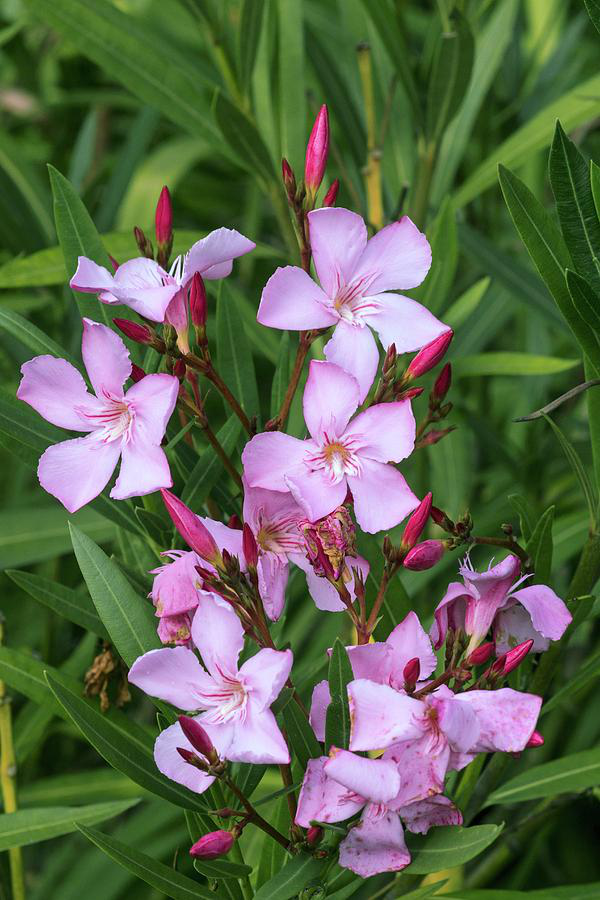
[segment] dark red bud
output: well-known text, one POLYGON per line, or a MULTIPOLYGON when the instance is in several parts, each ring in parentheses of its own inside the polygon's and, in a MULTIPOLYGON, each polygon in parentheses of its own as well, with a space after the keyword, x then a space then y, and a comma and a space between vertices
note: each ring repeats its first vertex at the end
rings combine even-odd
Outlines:
POLYGON ((290 200, 294 198, 296 191, 296 179, 293 171, 287 159, 283 158, 282 161, 282 179, 287 193, 290 200))
POLYGON ((227 523, 228 527, 234 529, 238 530, 242 530, 243 526, 241 521, 239 517, 235 514, 230 516, 230 517, 227 523))
POLYGON ((183 359, 177 359, 173 367, 173 373, 180 381, 184 379, 186 375, 186 365, 183 359))
POLYGON ((412 687, 418 682, 420 674, 420 661, 418 657, 415 657, 408 661, 404 667, 403 674, 404 681, 407 686, 412 687))
POLYGON ((472 666, 480 665, 488 661, 494 650, 494 642, 488 642, 481 645, 471 652, 465 661, 467 665, 472 666))
POLYGON ((190 288, 189 297, 191 319, 194 326, 202 328, 205 327, 207 314, 207 300, 206 291, 203 279, 199 273, 195 273, 192 279, 190 288))
POLYGON ((310 826, 307 831, 306 836, 306 841, 310 846, 314 846, 318 844, 321 840, 323 836, 323 829, 319 826, 310 826))
POLYGON ((417 542, 426 524, 429 517, 432 504, 432 494, 430 491, 423 499, 415 511, 411 514, 404 531, 401 542, 402 548, 406 551, 411 549, 417 542))
POLYGON ((506 677, 517 668, 530 651, 534 643, 533 638, 520 644, 506 653, 501 655, 493 664, 488 671, 489 674, 506 677))
POLYGON ((418 446, 423 447, 436 444, 450 433, 456 429, 456 426, 452 426, 445 429, 438 430, 432 429, 423 437, 418 441, 418 446))
POLYGON ((155 215, 155 229, 156 239, 158 244, 166 244, 170 242, 172 238, 172 206, 170 194, 168 189, 165 185, 162 189, 157 203, 155 215))
POLYGON ((139 382, 145 377, 147 373, 140 367, 134 363, 132 365, 131 378, 135 383, 139 382))
POLYGON ((425 388, 419 387, 415 387, 402 391, 395 395, 394 400, 397 402, 414 399, 420 396, 423 392, 425 388))
POLYGON ((200 724, 197 719, 183 715, 179 715, 178 720, 183 733, 192 746, 207 759, 211 760, 217 755, 213 744, 209 736, 200 724))
POLYGON ((330 207, 334 206, 336 201, 340 185, 339 180, 336 178, 327 191, 323 199, 322 207, 330 207))
POLYGON ((148 327, 144 325, 128 320, 114 317, 113 322, 118 329, 128 338, 136 342, 147 345, 151 343, 153 339, 152 333, 148 327))
POLYGON ((202 558, 214 564, 221 559, 221 554, 211 534, 196 515, 178 498, 171 492, 165 489, 161 489, 163 500, 171 518, 177 530, 191 548, 202 558))
POLYGON ((439 404, 446 396, 451 385, 452 374, 451 365, 450 363, 446 363, 443 367, 434 384, 432 391, 432 399, 439 404))
POLYGON ((421 571, 429 569, 439 562, 444 553, 445 549, 443 542, 436 540, 428 540, 418 544, 409 551, 403 562, 403 567, 413 571, 421 571))
POLYGON ((392 371, 396 364, 397 355, 396 348, 394 343, 391 343, 387 349, 383 364, 382 371, 384 375, 385 375, 392 371))
POLYGON ((246 522, 243 526, 242 544, 243 552, 248 567, 255 569, 258 562, 258 546, 254 535, 249 525, 246 522))
POLYGON ((407 376, 414 379, 428 372, 439 363, 447 351, 449 345, 453 338, 454 332, 450 329, 432 341, 420 350, 410 363, 407 370, 407 376))
POLYGON ((534 731, 526 745, 526 748, 535 748, 543 745, 545 741, 541 733, 534 731))
POLYGON ((148 258, 154 258, 154 253, 152 244, 148 238, 145 235, 141 228, 135 226, 133 230, 135 239, 138 247, 142 255, 148 258))

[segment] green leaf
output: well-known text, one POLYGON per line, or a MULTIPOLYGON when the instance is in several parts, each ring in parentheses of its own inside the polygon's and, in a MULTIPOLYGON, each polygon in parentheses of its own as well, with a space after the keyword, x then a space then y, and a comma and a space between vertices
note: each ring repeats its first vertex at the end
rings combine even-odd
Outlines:
POLYGON ((290 337, 289 332, 285 331, 282 335, 280 342, 276 367, 271 386, 271 398, 270 413, 271 417, 275 417, 279 411, 283 402, 288 385, 290 381, 292 360, 291 360, 290 337))
MULTIPOLYGON (((575 676, 566 682, 548 701, 543 704, 540 714, 540 718, 548 713, 565 701, 569 704, 572 704, 578 693, 586 688, 591 682, 600 677, 600 652, 595 654, 579 667, 575 676)), ((574 619, 571 629, 577 627, 577 623, 574 615, 574 619)), ((581 601, 580 599, 576 608, 577 610, 581 601)), ((591 598, 592 606, 595 598, 591 598)))
MULTIPOLYGON (((595 332, 596 340, 600 342, 600 314, 597 307, 600 305, 600 300, 586 280, 567 268, 566 275, 567 285, 575 308, 586 325, 595 332)), ((590 360, 600 369, 600 361, 597 357, 590 360)))
POLYGON ((558 408, 563 404, 589 389, 600 385, 600 379, 596 378, 582 383, 571 389, 558 397, 541 408, 527 415, 516 418, 514 422, 523 422, 532 421, 543 417, 558 408))
POLYGON ((5 574, 16 584, 36 600, 68 620, 95 634, 108 640, 109 636, 107 631, 98 616, 88 594, 73 590, 39 575, 17 570, 6 570, 5 574))
POLYGON ((486 801, 486 806, 501 803, 511 803, 555 796, 559 794, 580 792, 600 784, 600 747, 567 756, 533 767, 511 779, 490 794, 486 801))
POLYGON ((70 525, 73 548, 80 568, 99 616, 106 628, 115 647, 129 667, 141 654, 161 646, 156 632, 155 620, 150 603, 139 597, 117 565, 88 537, 76 527, 70 525))
POLYGON ((101 803, 80 807, 59 807, 22 810, 7 814, 0 815, 0 851, 15 847, 30 845, 75 831, 78 823, 95 824, 118 815, 135 805, 138 799, 125 801, 101 803))
POLYGON ((591 524, 595 523, 598 500, 597 493, 591 480, 577 452, 571 443, 556 423, 548 416, 544 414, 544 417, 552 429, 566 456, 580 485, 586 500, 591 524))
POLYGON ((255 124, 228 99, 223 93, 219 92, 215 101, 215 114, 217 123, 230 150, 240 165, 256 177, 261 179, 265 187, 274 182, 275 178, 275 172, 272 159, 255 124))
MULTIPOLYGON (((199 510, 210 494, 217 481, 222 477, 224 470, 222 463, 212 447, 208 446, 200 454, 197 462, 191 472, 181 495, 182 501, 192 508, 199 510)), ((234 453, 242 426, 236 415, 232 414, 227 421, 217 433, 217 439, 229 457, 234 453)))
POLYGON ((488 352, 470 356, 466 356, 453 361, 453 371, 461 377, 500 376, 540 376, 560 373, 573 368, 580 364, 579 360, 558 358, 517 352, 488 352))
POLYGON ((444 320, 446 324, 455 330, 464 324, 468 320, 478 307, 490 284, 491 279, 488 277, 483 277, 477 281, 469 288, 448 308, 444 314, 444 320))
POLYGON ((79 806, 94 802, 125 800, 147 796, 140 786, 113 769, 96 767, 90 770, 46 777, 19 787, 18 795, 19 807, 28 807, 64 805, 74 805, 79 806))
POLYGON ((428 89, 426 117, 426 132, 429 140, 434 143, 438 141, 446 126, 454 117, 464 96, 470 80, 474 54, 474 41, 467 20, 457 12, 453 16, 452 31, 440 33, 435 51, 428 89))
POLYGON ((254 364, 246 334, 239 324, 240 318, 236 299, 225 283, 221 289, 217 304, 217 355, 219 371, 249 417, 259 414, 259 403, 254 364))
POLYGON ((535 525, 535 520, 534 515, 527 500, 521 494, 510 494, 508 499, 519 515, 520 531, 521 537, 526 541, 528 541, 535 525))
POLYGON ((454 279, 458 258, 458 241, 454 207, 451 198, 447 197, 444 201, 440 210, 432 226, 430 239, 432 252, 432 264, 424 283, 414 295, 423 305, 437 315, 444 310, 446 299, 454 279))
POLYGON ((304 49, 304 20, 305 12, 303 0, 298 0, 291 4, 284 0, 277 0, 279 77, 277 83, 279 98, 281 144, 281 155, 289 161, 294 171, 301 172, 304 161, 304 152, 307 138, 306 127, 306 99, 304 49))
POLYGON ((73 366, 78 367, 77 363, 70 354, 38 328, 16 312, 6 309, 0 309, 0 327, 30 350, 36 355, 50 354, 55 357, 67 359, 73 366))
MULTIPOLYGON (((553 550, 553 536, 552 531, 554 519, 555 507, 551 505, 543 514, 538 521, 526 545, 526 549, 532 560, 535 575, 534 582, 541 584, 547 584, 551 575, 553 550)), ((529 580, 528 584, 533 583, 529 580)))
POLYGON ((6 509, 0 513, 0 569, 24 566, 50 559, 70 552, 68 533, 68 523, 71 518, 85 531, 101 542, 109 541, 115 537, 115 528, 90 508, 83 508, 74 516, 70 517, 66 510, 57 505, 50 507, 40 505, 39 509, 29 508, 6 509))
POLYGON ((240 878, 248 875, 252 873, 252 867, 226 860, 212 860, 194 859, 194 868, 199 872, 209 878, 229 878, 240 878))
POLYGON ((291 748, 303 769, 305 768, 309 759, 319 757, 323 755, 322 745, 317 741, 313 730, 306 717, 294 701, 287 704, 281 713, 291 748))
POLYGON ((504 825, 482 825, 467 828, 454 826, 441 827, 433 829, 425 836, 414 836, 407 833, 407 842, 413 861, 404 871, 408 874, 428 874, 457 866, 470 860, 478 855, 497 839, 504 825))
POLYGON ((108 718, 72 691, 54 675, 46 673, 47 682, 55 698, 86 739, 109 764, 145 789, 182 808, 201 811, 206 811, 206 805, 199 795, 162 775, 158 770, 154 760, 152 739, 142 740, 137 732, 123 730, 120 720, 108 718))
POLYGON ((304 853, 300 853, 284 865, 275 876, 261 886, 254 896, 254 900, 289 900, 299 894, 306 885, 323 874, 328 864, 327 859, 317 859, 304 853))
POLYGON ((599 0, 584 0, 586 8, 591 19, 594 25, 599 32, 600 30, 600 4, 599 0))
POLYGON ((340 639, 336 638, 332 651, 329 663, 328 678, 331 701, 327 709, 326 718, 326 736, 325 745, 328 750, 332 746, 343 749, 348 749, 350 740, 351 722, 347 690, 347 686, 354 678, 352 669, 345 646, 340 639))
POLYGON ((79 828, 82 834, 113 860, 161 893, 175 900, 214 900, 215 894, 208 888, 179 873, 175 869, 153 859, 140 851, 129 846, 114 838, 82 824, 79 828))
MULTIPOLYGON (((61 714, 60 707, 50 692, 46 683, 44 673, 50 667, 27 653, 2 646, 0 650, 0 677, 12 688, 27 697, 38 705, 50 708, 56 713, 61 714)), ((77 683, 74 679, 71 683, 72 688, 76 689, 77 683)))
POLYGON ((240 25, 238 33, 239 40, 238 45, 239 75, 240 86, 246 87, 250 86, 256 60, 263 22, 265 4, 263 0, 243 0, 240 25))

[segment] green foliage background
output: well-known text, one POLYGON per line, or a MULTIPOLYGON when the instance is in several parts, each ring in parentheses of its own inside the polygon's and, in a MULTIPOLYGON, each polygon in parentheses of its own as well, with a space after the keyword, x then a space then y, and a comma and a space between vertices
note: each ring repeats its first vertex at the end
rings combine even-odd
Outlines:
MULTIPOLYGON (((125 763, 112 770, 73 726, 73 710, 93 719, 98 706, 81 700, 81 679, 108 632, 127 663, 154 639, 147 572, 174 539, 154 498, 119 504, 99 500, 73 517, 40 490, 33 473, 38 455, 56 431, 14 401, 20 363, 40 351, 80 357, 80 311, 97 318, 107 312, 89 297, 75 301, 66 284, 78 252, 124 259, 136 255, 132 226, 150 231, 156 200, 163 183, 173 191, 177 253, 206 231, 226 224, 257 240, 258 250, 236 264, 219 304, 211 293, 208 331, 220 365, 249 412, 266 420, 276 408, 295 342, 254 322, 261 289, 275 266, 298 261, 278 171, 282 154, 300 174, 308 131, 322 101, 329 105, 333 147, 326 179, 342 181, 338 202, 368 216, 367 179, 380 157, 385 222, 404 211, 424 225, 435 252, 432 272, 415 295, 455 329, 452 435, 410 459, 405 474, 420 497, 427 489, 453 519, 470 508, 478 534, 499 534, 500 524, 510 521, 537 559, 537 574, 565 595, 584 545, 588 547, 588 579, 573 596, 593 595, 600 552, 587 533, 595 534, 600 447, 600 395, 582 393, 553 412, 559 439, 545 420, 514 422, 597 373, 599 223, 600 181, 592 169, 592 195, 586 162, 600 159, 600 37, 589 17, 600 19, 597 0, 506 0, 118 0, 0 0, 0 447, 1 469, 0 556, 1 582, 5 632, 0 671, 12 694, 20 826, 0 815, 0 849, 47 839, 24 849, 29 900, 109 900, 212 895, 203 880, 193 894, 173 876, 170 883, 118 865, 119 841, 161 862, 190 877, 188 832, 172 783, 139 785, 128 777, 127 759, 145 759, 155 713, 137 694, 125 714, 113 709, 104 722, 109 753, 122 745, 125 763), (574 172, 574 193, 562 203, 588 202, 583 235, 561 215, 561 238, 547 169, 557 119, 582 152, 580 161, 559 131, 554 143, 552 189, 563 196, 574 172), (105 822, 100 833, 75 834, 74 824, 105 822), (541 269, 534 268, 510 215, 541 269), (537 243, 530 216, 545 227, 537 243), (83 199, 102 241, 78 204, 83 199), (523 186, 550 212, 546 219, 523 186), (67 518, 74 524, 75 559, 67 518), (51 670, 53 694, 43 676, 51 670)), ((466 806, 486 851, 458 872, 446 873, 448 897, 508 900, 525 892, 548 899, 600 897, 598 787, 600 783, 599 604, 589 597, 574 602, 576 621, 563 652, 551 655, 554 695, 541 722, 545 746, 450 786, 466 806), (531 768, 547 763, 558 767, 547 783, 531 768)), ((278 629, 293 646, 301 691, 325 675, 324 650, 347 633, 345 619, 318 614, 299 580, 293 581, 287 615, 278 629)), ((173 426, 176 489, 193 507, 237 511, 236 491, 209 451, 197 458, 173 426)), ((413 607, 426 623, 458 563, 454 553, 432 570, 395 579, 381 633, 413 607)), ((327 897, 396 897, 418 888, 424 873, 448 869, 462 858, 456 847, 390 885, 386 875, 349 887, 341 874, 327 888, 327 897)), ((253 835, 242 847, 247 862, 257 867, 259 886, 283 866, 279 852, 253 835)), ((229 448, 241 447, 241 438, 216 395, 209 395, 208 412, 229 448)), ((236 879, 218 878, 218 896, 240 897, 236 879)), ((276 774, 266 771, 255 796, 277 790, 276 774)), ((11 897, 6 858, 0 862, 0 897, 11 897)), ((363 549, 377 575, 377 542, 366 538, 363 549)), ((285 802, 264 806, 285 827, 285 802)), ((321 875, 312 871, 292 882, 295 893, 321 875)), ((277 882, 257 896, 292 896, 277 882)), ((135 347, 135 360, 150 369, 157 361, 135 347)), ((300 434, 303 420, 296 402, 290 427, 300 434)), ((473 561, 489 562, 481 547, 473 561)))

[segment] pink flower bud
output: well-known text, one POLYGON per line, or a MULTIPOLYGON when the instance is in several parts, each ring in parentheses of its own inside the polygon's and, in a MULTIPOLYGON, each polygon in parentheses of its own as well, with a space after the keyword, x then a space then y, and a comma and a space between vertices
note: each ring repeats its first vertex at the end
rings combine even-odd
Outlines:
POLYGON ((140 367, 134 363, 132 365, 131 378, 135 383, 139 382, 145 377, 147 373, 140 367))
POLYGON ((408 366, 407 372, 407 376, 414 379, 426 373, 438 364, 445 354, 449 345, 453 338, 454 332, 450 329, 432 341, 420 350, 408 366))
POLYGON ((394 400, 398 402, 415 399, 420 396, 423 392, 425 388, 419 387, 414 387, 403 391, 401 391, 396 395, 394 396, 394 400))
POLYGON ((184 503, 171 492, 165 489, 161 489, 163 500, 176 529, 190 547, 202 558, 214 564, 221 560, 221 554, 212 536, 200 520, 184 503))
POLYGON ((485 663, 490 657, 494 649, 494 645, 493 642, 487 642, 478 647, 469 654, 466 660, 466 664, 470 666, 476 666, 485 663))
POLYGON ((541 746, 545 743, 544 738, 540 732, 534 731, 526 745, 526 748, 535 748, 541 746))
POLYGON ((323 835, 323 829, 319 826, 310 826, 307 831, 306 836, 306 841, 310 846, 314 846, 318 844, 321 840, 323 835))
POLYGON ((233 835, 229 831, 219 830, 205 835, 201 838, 191 847, 189 852, 192 857, 204 859, 214 859, 227 854, 232 848, 234 841, 233 835))
POLYGON ((382 372, 384 376, 394 370, 396 364, 397 356, 396 346, 393 342, 387 349, 382 368, 382 372))
POLYGON ((413 689, 419 679, 420 673, 420 661, 418 657, 416 657, 409 660, 404 667, 403 672, 403 678, 406 686, 407 686, 413 689))
POLYGON ((141 228, 135 226, 133 230, 135 239, 138 247, 142 255, 147 258, 154 258, 154 252, 151 241, 147 238, 141 228))
POLYGON ((118 329, 128 338, 136 342, 147 345, 152 343, 153 337, 152 333, 147 326, 128 320, 114 317, 113 322, 118 329))
POLYGON ((307 146, 305 161, 305 185, 309 193, 316 193, 322 181, 326 166, 329 147, 329 126, 327 105, 323 104, 316 118, 307 146))
POLYGON ((233 529, 242 530, 243 526, 241 520, 237 514, 232 514, 229 519, 227 523, 228 527, 233 529))
POLYGON ((209 736, 200 724, 197 719, 183 715, 179 715, 178 721, 185 736, 192 746, 207 759, 210 760, 215 757, 216 753, 214 746, 209 736))
POLYGON ((451 432, 456 429, 456 426, 452 426, 445 429, 432 429, 423 437, 418 442, 418 446, 423 447, 436 444, 451 432))
POLYGON ((191 319, 194 326, 202 328, 205 327, 207 314, 207 300, 206 291, 203 279, 199 273, 195 273, 192 279, 190 288, 189 297, 191 319))
POLYGON ((432 504, 432 494, 430 491, 423 499, 415 511, 411 514, 404 531, 401 541, 402 548, 406 551, 411 549, 417 542, 426 524, 429 517, 432 504))
POLYGON ((529 639, 499 657, 490 668, 488 672, 493 675, 506 677, 517 668, 530 651, 534 643, 533 639, 529 639))
POLYGON ((442 369, 435 382, 432 391, 432 398, 435 402, 440 403, 444 399, 447 394, 451 384, 452 371, 450 363, 446 363, 442 369))
POLYGON ((155 217, 155 228, 156 240, 158 244, 166 244, 170 242, 172 238, 172 207, 170 194, 168 189, 165 185, 161 191, 156 208, 155 217))
POLYGON ((340 184, 338 179, 336 178, 327 191, 323 199, 322 203, 323 207, 330 207, 334 206, 336 201, 339 189, 340 184))
POLYGON ((258 561, 258 546, 254 535, 249 525, 245 523, 243 526, 242 545, 244 557, 249 568, 257 569, 256 568, 258 561))
POLYGON ((286 192, 290 201, 295 197, 297 185, 294 173, 287 159, 283 158, 282 161, 282 178, 286 192))
POLYGON ((109 254, 109 259, 111 263, 114 272, 115 271, 116 272, 119 267, 119 263, 118 262, 113 256, 109 254))
POLYGON ((403 566, 408 569, 414 571, 421 571, 429 569, 439 562, 444 553, 445 549, 443 542, 436 540, 427 540, 418 544, 409 551, 403 562, 403 566))

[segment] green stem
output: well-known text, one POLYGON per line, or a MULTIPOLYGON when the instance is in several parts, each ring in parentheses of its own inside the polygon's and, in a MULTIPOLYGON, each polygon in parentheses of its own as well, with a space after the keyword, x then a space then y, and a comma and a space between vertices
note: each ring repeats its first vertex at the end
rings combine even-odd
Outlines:
MULTIPOLYGON (((0 680, 0 784, 2 793, 4 812, 8 814, 16 812, 17 808, 16 791, 16 762, 13 739, 11 708, 11 700, 6 695, 4 682, 0 680)), ((25 888, 22 856, 20 846, 8 849, 12 892, 13 900, 25 900, 25 888)), ((0 620, 0 645, 4 635, 4 625, 0 620)))
MULTIPOLYGON (((226 806, 226 799, 221 784, 216 779, 211 788, 214 799, 221 809, 226 806)), ((251 900, 254 896, 254 891, 248 875, 244 875, 239 881, 244 900, 251 900)), ((243 853, 239 845, 239 841, 235 841, 230 852, 230 856, 236 860, 240 864, 245 865, 243 853)))

